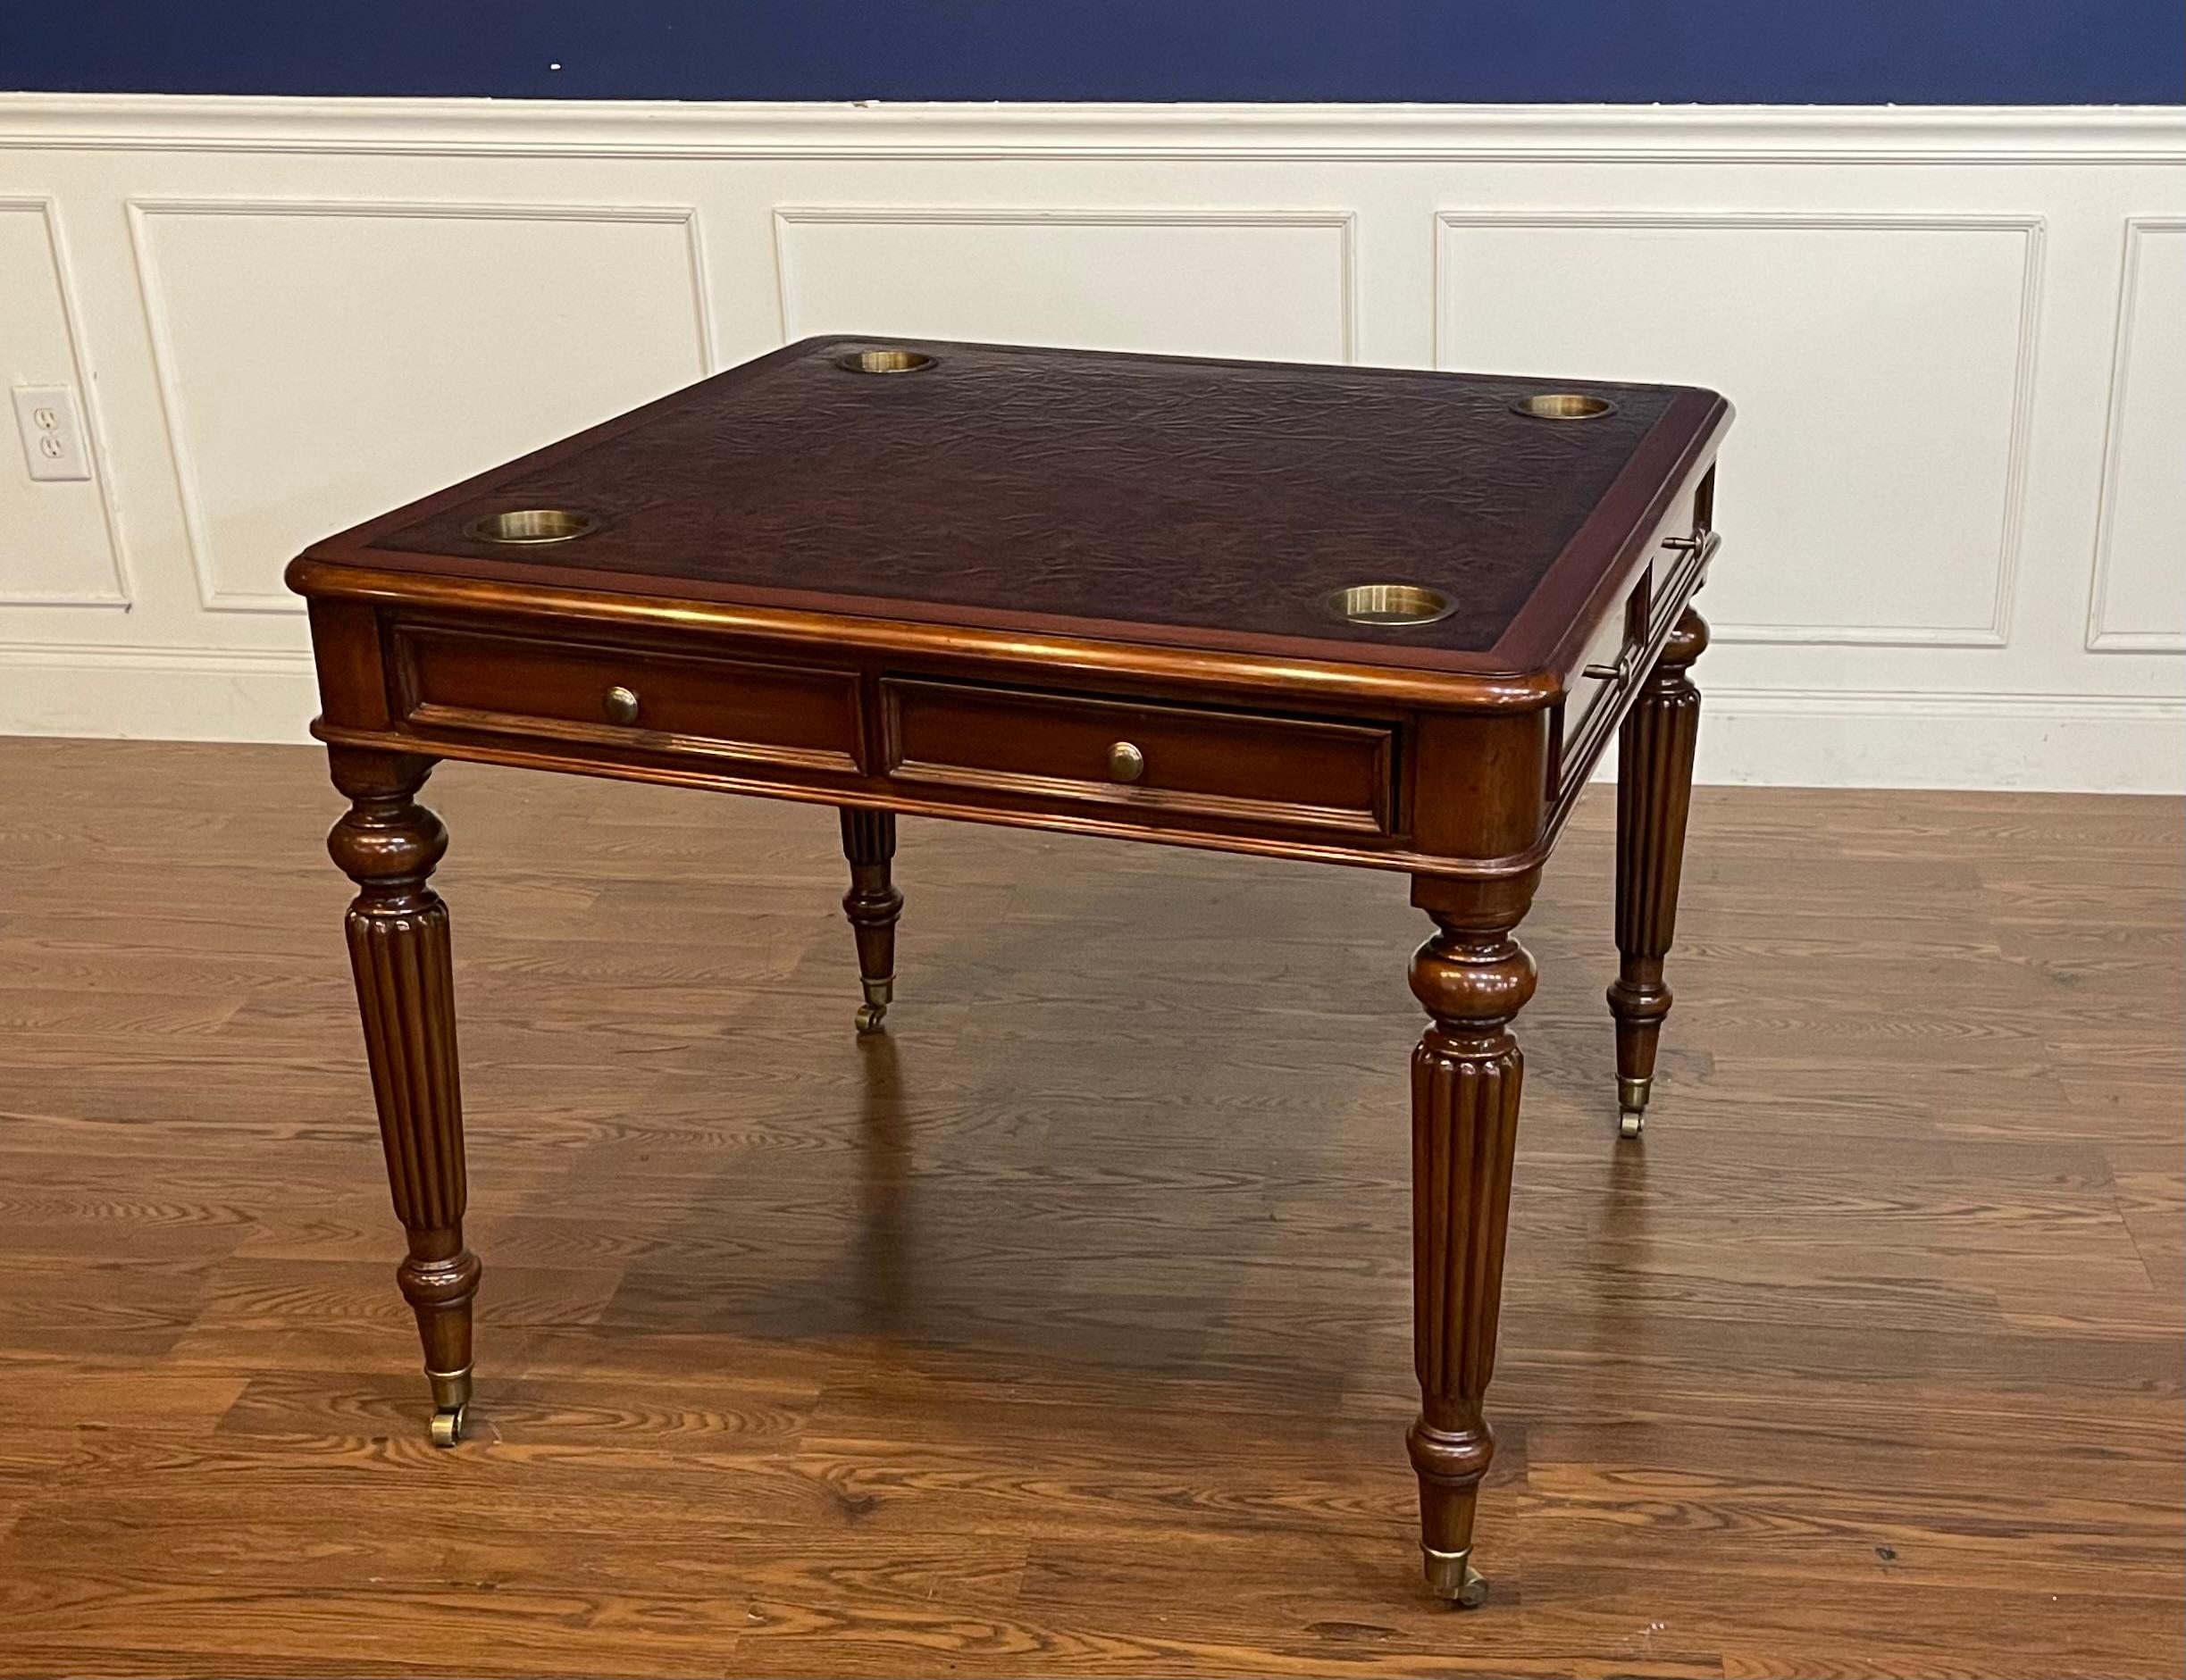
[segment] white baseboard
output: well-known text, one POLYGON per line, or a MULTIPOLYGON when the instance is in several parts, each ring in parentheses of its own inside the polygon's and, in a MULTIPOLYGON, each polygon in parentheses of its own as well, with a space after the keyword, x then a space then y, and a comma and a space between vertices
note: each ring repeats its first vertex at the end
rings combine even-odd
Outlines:
POLYGON ((2186 701, 2076 695, 1740 690, 1709 692, 1703 683, 1704 715, 1696 776, 1710 783, 1967 789, 2179 794, 2186 789, 2186 701))
POLYGON ((212 649, 57 646, 0 648, 0 734, 243 742, 305 742, 318 706, 313 664, 307 655, 212 649))
MULTIPOLYGON (((2186 793, 2186 701, 2097 697, 1704 690, 1698 779, 1710 783, 2186 793)), ((309 657, 297 654, 59 647, 0 649, 0 734, 246 742, 304 743, 317 702, 309 657)))

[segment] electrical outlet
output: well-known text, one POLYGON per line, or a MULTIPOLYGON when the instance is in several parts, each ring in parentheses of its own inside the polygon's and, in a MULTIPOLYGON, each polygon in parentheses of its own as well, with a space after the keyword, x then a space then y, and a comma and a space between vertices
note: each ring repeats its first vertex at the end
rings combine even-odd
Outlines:
POLYGON ((15 387, 12 394, 29 477, 35 481, 86 481, 92 476, 82 423, 72 388, 67 386, 15 387))

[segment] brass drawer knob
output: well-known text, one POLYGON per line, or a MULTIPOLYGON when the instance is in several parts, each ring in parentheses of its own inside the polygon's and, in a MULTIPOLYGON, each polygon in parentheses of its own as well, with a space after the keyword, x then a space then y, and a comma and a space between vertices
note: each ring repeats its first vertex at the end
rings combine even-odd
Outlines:
POLYGON ((1111 780, 1119 782, 1136 782, 1143 773, 1146 761, 1143 751, 1135 745, 1128 741, 1118 741, 1111 744, 1107 756, 1108 771, 1111 780))
POLYGON ((603 698, 603 712, 609 722, 620 725, 634 725, 639 716, 641 702, 638 694, 630 688, 619 685, 608 688, 603 698))

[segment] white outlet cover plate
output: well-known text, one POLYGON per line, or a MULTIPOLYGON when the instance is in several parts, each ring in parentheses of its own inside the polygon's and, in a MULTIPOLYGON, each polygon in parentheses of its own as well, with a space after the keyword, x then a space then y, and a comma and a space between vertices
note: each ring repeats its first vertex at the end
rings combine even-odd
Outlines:
POLYGON ((29 477, 35 481, 88 481, 92 476, 82 423, 72 387, 17 387, 13 389, 13 404, 29 477))

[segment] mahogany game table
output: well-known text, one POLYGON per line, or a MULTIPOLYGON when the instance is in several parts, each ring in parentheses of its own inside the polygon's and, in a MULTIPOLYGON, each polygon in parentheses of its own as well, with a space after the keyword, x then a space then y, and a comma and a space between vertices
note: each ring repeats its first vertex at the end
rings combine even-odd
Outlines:
POLYGON ((800 342, 317 544, 289 565, 288 583, 307 598, 333 781, 352 804, 329 836, 332 857, 359 887, 346 924, 395 1209, 408 1236, 398 1281, 420 1325, 440 1445, 459 1440, 472 1389, 472 1302, 482 1268, 462 1236, 466 1192, 447 907, 428 884, 448 835, 415 798, 437 759, 474 760, 838 806, 868 1032, 892 1001, 897 813, 1013 824, 1392 871, 1432 924, 1409 974, 1429 1022, 1411 1060, 1415 1340, 1422 1411, 1408 1435, 1431 1592, 1470 1607, 1486 1592, 1471 1564, 1475 1495, 1494 1449, 1482 1406, 1493 1364, 1522 1059, 1510 1027, 1535 989, 1534 964, 1513 935, 1588 773, 1620 728, 1614 1020, 1621 1132, 1638 1133, 1663 1017, 1699 699, 1688 674, 1708 634, 1689 605, 1712 557, 1713 464, 1731 410, 1705 389, 864 339, 800 342))

